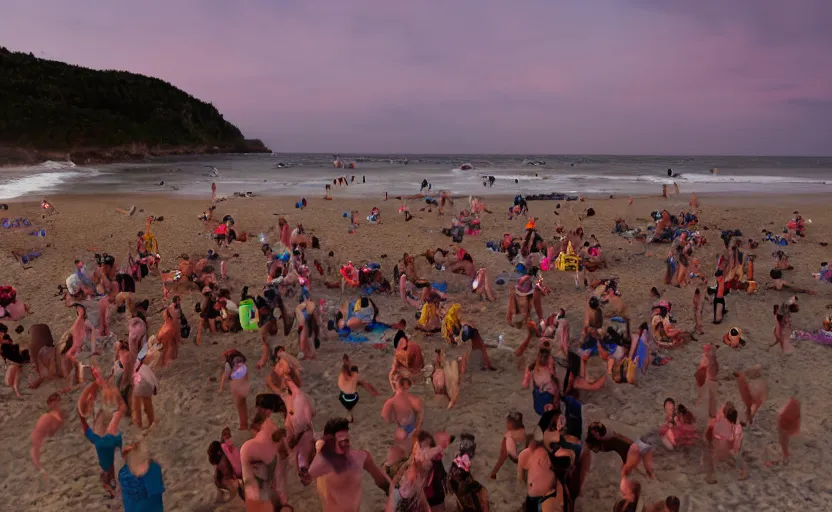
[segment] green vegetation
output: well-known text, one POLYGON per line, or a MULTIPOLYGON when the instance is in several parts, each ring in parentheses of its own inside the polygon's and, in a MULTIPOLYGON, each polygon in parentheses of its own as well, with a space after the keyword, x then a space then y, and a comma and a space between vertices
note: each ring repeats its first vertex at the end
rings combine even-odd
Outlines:
POLYGON ((118 148, 134 148, 117 152, 119 156, 195 152, 260 152, 269 150, 258 140, 246 140, 238 128, 224 119, 214 106, 198 99, 162 80, 128 72, 111 70, 103 71, 37 58, 31 54, 11 52, 0 46, 0 145, 8 149, 41 152, 80 152, 93 159, 92 153, 118 148))

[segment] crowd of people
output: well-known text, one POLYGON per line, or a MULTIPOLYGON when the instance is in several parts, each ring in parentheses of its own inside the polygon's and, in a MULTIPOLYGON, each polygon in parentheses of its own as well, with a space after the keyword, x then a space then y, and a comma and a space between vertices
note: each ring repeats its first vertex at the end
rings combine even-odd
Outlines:
MULTIPOLYGON (((85 438, 93 445, 99 464, 101 485, 108 495, 121 498, 126 510, 163 510, 164 470, 152 457, 144 435, 126 444, 120 431, 127 420, 146 432, 168 412, 153 408, 166 367, 176 365, 182 341, 192 337, 197 345, 226 332, 254 332, 263 350, 255 368, 267 368, 266 389, 253 390, 245 350, 225 349, 217 392, 231 391, 240 429, 252 436, 238 448, 228 427, 206 448, 219 503, 241 498, 249 511, 291 511, 293 500, 287 490, 287 479, 296 477, 302 485, 316 484, 324 511, 356 512, 361 508, 364 472, 388 496, 386 511, 492 511, 484 476, 471 473, 477 442, 470 432, 426 431, 424 400, 410 391, 427 377, 435 395, 448 400, 448 408, 465 408, 463 380, 475 367, 500 373, 510 382, 510 371, 496 369, 482 332, 445 285, 420 274, 415 258, 464 282, 463 289, 488 304, 495 301, 492 275, 460 246, 431 248, 418 255, 404 254, 393 268, 391 285, 378 263, 336 264, 333 253, 313 259, 322 243, 282 217, 259 240, 264 262, 264 281, 233 294, 224 284, 238 247, 255 237, 227 215, 215 221, 216 198, 199 218, 213 242, 205 255, 180 255, 175 270, 162 271, 152 216, 124 261, 106 253, 74 261, 66 281, 65 305, 74 309, 75 318, 58 339, 47 324, 30 325, 28 349, 13 340, 25 331, 0 324, 7 383, 18 397, 22 370, 33 367, 32 389, 55 380, 58 392, 48 395, 46 412, 34 424, 31 437, 31 462, 46 475, 40 456, 47 439, 61 433, 68 416, 64 403, 69 391, 81 390, 75 409, 85 438), (336 340, 380 330, 392 350, 389 391, 376 389, 347 354, 337 375, 338 399, 344 414, 328 411, 323 431, 315 431, 316 415, 321 412, 303 386, 304 361, 316 359, 318 351, 339 351, 336 340), (350 431, 361 427, 360 388, 372 395, 389 395, 378 414, 391 426, 390 447, 385 457, 351 446, 350 431), (408 332, 406 317, 388 321, 371 296, 380 293, 399 295, 403 309, 415 315, 414 334, 408 332), (417 337, 435 334, 441 341, 428 365, 417 337), (180 297, 199 293, 193 332, 180 297), (164 308, 148 312, 154 286, 142 281, 162 282, 164 308), (324 305, 327 288, 338 288, 349 297, 336 308, 324 305), (114 321, 124 321, 128 335, 121 339, 111 331, 114 321), (149 333, 147 317, 159 313, 163 326, 149 333), (115 466, 117 449, 126 463, 119 470, 115 466), (288 344, 290 333, 297 332, 297 347, 288 344), (454 451, 450 466, 444 465, 448 451, 454 451)), ((724 249, 709 277, 696 254, 707 241, 689 232, 701 215, 695 196, 688 211, 673 217, 666 209, 657 212, 649 244, 668 243, 664 286, 690 287, 695 324, 683 330, 673 314, 681 306, 669 303, 655 287, 651 312, 643 316, 629 309, 618 279, 602 275, 610 265, 597 238, 584 232, 581 215, 570 229, 559 223, 554 240, 541 234, 521 195, 508 211, 526 222, 518 237, 509 232, 488 247, 505 255, 518 278, 508 287, 506 325, 526 334, 514 352, 518 360, 529 350, 534 360, 523 368, 522 388, 529 389, 536 418, 529 429, 520 411, 492 411, 506 420, 492 481, 509 460, 526 495, 518 504, 525 511, 575 510, 596 453, 614 452, 620 456, 620 499, 609 506, 616 511, 679 511, 681 500, 672 495, 648 504, 637 474, 654 479, 654 460, 673 450, 701 449, 706 483, 716 482, 716 463, 731 458, 742 480, 748 475, 743 434, 767 397, 767 379, 758 366, 734 373, 744 408, 718 398, 717 344, 705 343, 694 381, 708 416, 697 418, 691 408, 668 397, 663 404, 664 424, 634 440, 599 422, 585 422, 582 403, 589 394, 650 378, 648 370, 667 361, 666 351, 690 344, 703 334, 704 302, 713 302, 713 325, 729 320, 728 293, 756 293, 754 258, 747 253, 755 242, 738 233, 723 232, 724 249), (575 255, 575 285, 587 295, 585 311, 545 311, 551 291, 544 273, 566 255, 575 255), (580 332, 571 333, 568 316, 582 317, 580 332), (597 357, 604 372, 591 377, 589 369, 597 357)), ((456 240, 479 235, 487 210, 482 198, 475 198, 453 218, 448 234, 456 240)), ((800 432, 800 401, 792 396, 776 417, 782 456, 789 460, 789 438, 800 432)), ((799 311, 797 296, 790 296, 774 307, 774 344, 790 353, 791 316, 799 311)), ((791 285, 782 275, 790 268, 787 254, 778 249, 767 288, 798 293, 815 293, 791 285)), ((12 322, 26 318, 17 290, 5 290, 3 307, 12 322)), ((747 344, 741 329, 731 327, 721 339, 725 346, 738 351, 747 344)), ((806 227, 800 218, 787 225, 795 238, 804 236, 806 227)), ((371 222, 380 223, 380 211, 374 207, 371 222)), ((820 331, 832 331, 829 318, 820 331)), ((443 195, 442 208, 454 203, 443 195)))

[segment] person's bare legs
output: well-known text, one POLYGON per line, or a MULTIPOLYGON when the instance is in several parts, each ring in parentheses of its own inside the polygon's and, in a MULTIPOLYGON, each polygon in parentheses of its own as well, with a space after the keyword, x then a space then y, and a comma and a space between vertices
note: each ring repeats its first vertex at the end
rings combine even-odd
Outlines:
POLYGON ((505 462, 508 458, 508 455, 506 445, 507 440, 505 436, 501 438, 500 452, 496 463, 490 475, 490 480, 496 480, 497 474, 505 462))
POLYGON ((7 372, 5 378, 6 385, 11 386, 15 394, 18 398, 22 398, 19 389, 19 385, 21 368, 18 364, 10 363, 8 367, 7 372))
POLYGON ((573 386, 576 390, 577 389, 589 391, 599 390, 604 386, 607 376, 606 372, 599 378, 594 381, 589 381, 587 378, 578 376, 574 377, 573 386))
POLYGON ((509 326, 513 326, 513 319, 515 314, 517 314, 517 303, 516 292, 512 287, 509 292, 509 296, 507 308, 507 312, 506 319, 509 326))
POLYGON ((655 479, 655 476, 653 466, 653 451, 651 450, 643 456, 642 461, 645 470, 647 474, 651 479, 655 479))
POLYGON ((133 396, 132 399, 132 419, 135 426, 141 429, 143 425, 142 418, 142 401, 141 397, 133 396))
POLYGON ((784 463, 788 463, 790 457, 789 446, 789 438, 798 434, 800 430, 800 415, 801 417, 800 403, 795 397, 791 397, 780 411, 778 415, 778 432, 780 445, 783 453, 784 463))
POLYGON ((257 369, 261 369, 268 362, 270 355, 268 340, 269 332, 269 327, 268 323, 261 327, 260 328, 260 335, 262 346, 262 355, 260 359, 256 365, 257 369))
POLYGON ((248 413, 247 409, 246 396, 240 396, 234 395, 235 406, 237 410, 240 423, 239 430, 248 430, 248 413))
POLYGON ((141 402, 146 415, 148 420, 148 428, 152 427, 155 423, 155 415, 154 408, 152 402, 152 397, 141 397, 141 402))
POLYGON ((535 287, 532 298, 532 302, 534 309, 539 321, 543 321, 545 318, 543 312, 542 302, 543 292, 536 287, 535 287))

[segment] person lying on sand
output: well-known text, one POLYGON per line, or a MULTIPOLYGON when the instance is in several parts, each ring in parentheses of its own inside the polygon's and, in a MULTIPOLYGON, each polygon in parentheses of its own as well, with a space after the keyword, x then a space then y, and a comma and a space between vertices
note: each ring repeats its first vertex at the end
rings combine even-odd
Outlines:
POLYGON ((815 291, 808 289, 797 287, 785 280, 781 270, 775 268, 770 271, 770 276, 773 281, 766 284, 766 289, 783 290, 798 293, 805 293, 809 295, 816 295, 815 291))
POLYGON ((367 390, 373 396, 378 396, 376 389, 369 383, 361 379, 358 366, 352 364, 348 355, 344 353, 342 368, 338 375, 339 401, 344 408, 346 409, 350 423, 354 422, 353 410, 358 403, 359 399, 358 388, 360 386, 367 390))
POLYGON ((47 399, 48 411, 40 416, 33 429, 31 436, 31 447, 30 454, 33 462, 36 468, 42 475, 46 475, 46 471, 42 468, 40 460, 41 451, 45 442, 48 437, 53 437, 64 423, 67 414, 61 408, 61 396, 57 393, 52 393, 47 399))

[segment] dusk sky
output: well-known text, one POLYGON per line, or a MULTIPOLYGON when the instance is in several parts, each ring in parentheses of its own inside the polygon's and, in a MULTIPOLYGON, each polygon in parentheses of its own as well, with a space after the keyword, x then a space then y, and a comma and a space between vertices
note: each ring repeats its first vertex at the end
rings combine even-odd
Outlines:
POLYGON ((832 0, 421 0, 404 2, 377 0, 14 0, 4 3, 0 20, 0 47, 94 68, 123 69, 161 78, 214 105, 249 137, 261 138, 276 152, 719 154, 832 155, 832 0))

